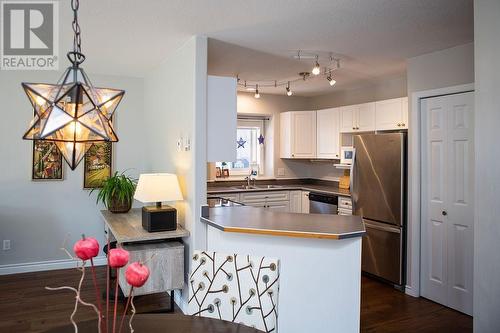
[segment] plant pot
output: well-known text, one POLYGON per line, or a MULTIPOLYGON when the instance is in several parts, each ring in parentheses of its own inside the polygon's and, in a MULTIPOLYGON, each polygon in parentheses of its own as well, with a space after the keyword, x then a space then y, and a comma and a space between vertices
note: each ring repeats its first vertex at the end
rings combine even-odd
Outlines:
POLYGON ((132 205, 132 201, 131 199, 127 200, 124 202, 122 202, 116 198, 113 197, 110 201, 108 205, 108 210, 113 213, 126 213, 130 211, 132 205))

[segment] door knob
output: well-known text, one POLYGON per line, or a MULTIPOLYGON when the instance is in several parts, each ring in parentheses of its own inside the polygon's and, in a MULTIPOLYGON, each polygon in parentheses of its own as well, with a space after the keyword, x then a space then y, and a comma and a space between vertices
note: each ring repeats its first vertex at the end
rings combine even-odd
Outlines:
POLYGON ((447 212, 446 211, 442 211, 442 215, 445 216, 447 215, 447 212))

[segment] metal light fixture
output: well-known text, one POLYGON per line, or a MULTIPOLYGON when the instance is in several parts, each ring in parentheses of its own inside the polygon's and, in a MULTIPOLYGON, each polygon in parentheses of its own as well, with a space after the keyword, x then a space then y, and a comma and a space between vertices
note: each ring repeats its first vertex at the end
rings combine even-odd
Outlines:
POLYGON ((293 93, 290 88, 290 82, 288 81, 286 89, 286 92, 287 96, 292 96, 293 93))
POLYGON ((80 28, 78 21, 79 0, 72 0, 71 4, 73 12, 73 30, 74 34, 73 51, 68 52, 67 56, 72 65, 68 67, 56 84, 36 83, 21 83, 34 109, 35 115, 23 139, 53 141, 61 152, 73 171, 83 158, 87 149, 95 142, 105 141, 117 142, 118 138, 112 126, 112 118, 113 114, 124 95, 124 90, 94 87, 84 71, 80 66, 86 58, 81 52, 81 41, 80 28))
POLYGON ((260 99, 260 94, 258 88, 258 84, 256 84, 255 94, 254 97, 258 99, 259 97, 260 99))
POLYGON ((336 81, 336 80, 333 79, 330 73, 327 78, 328 81, 330 85, 331 86, 335 85, 336 81))
POLYGON ((316 56, 315 66, 314 67, 311 72, 312 72, 313 75, 319 75, 321 71, 320 66, 318 60, 318 56, 316 56))

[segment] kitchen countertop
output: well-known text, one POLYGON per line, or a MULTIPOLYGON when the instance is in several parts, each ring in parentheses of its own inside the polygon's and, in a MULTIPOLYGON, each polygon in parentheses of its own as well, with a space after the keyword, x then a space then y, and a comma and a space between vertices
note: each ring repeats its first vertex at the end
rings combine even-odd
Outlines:
POLYGON ((351 193, 346 189, 341 189, 335 186, 322 185, 310 184, 302 184, 290 185, 280 185, 276 187, 269 188, 265 187, 267 185, 258 185, 258 188, 246 189, 241 188, 237 188, 233 186, 208 186, 207 191, 208 194, 223 193, 232 193, 249 192, 272 191, 281 191, 300 190, 320 193, 337 195, 350 197, 351 193))
POLYGON ((206 209, 201 221, 224 232, 230 232, 269 235, 308 238, 335 239, 343 239, 355 237, 359 237, 365 234, 365 226, 360 216, 351 216, 320 214, 305 214, 297 213, 275 212, 256 207, 244 206, 236 206, 234 207, 218 207, 206 209))

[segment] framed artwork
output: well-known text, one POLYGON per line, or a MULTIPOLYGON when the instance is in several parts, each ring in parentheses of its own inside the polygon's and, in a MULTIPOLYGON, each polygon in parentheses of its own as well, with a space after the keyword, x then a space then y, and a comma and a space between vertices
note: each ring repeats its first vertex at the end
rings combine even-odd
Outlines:
POLYGON ((84 157, 84 189, 100 188, 105 180, 111 176, 112 172, 112 142, 98 142, 96 143, 89 143, 90 146, 87 151, 84 157))
POLYGON ((229 169, 223 169, 222 171, 223 173, 223 177, 229 177, 229 169))
POLYGON ((33 147, 32 174, 32 180, 63 180, 63 159, 61 154, 54 142, 39 140, 33 140, 33 147))
POLYGON ((222 172, 220 167, 216 167, 216 177, 218 178, 222 177, 222 172))

